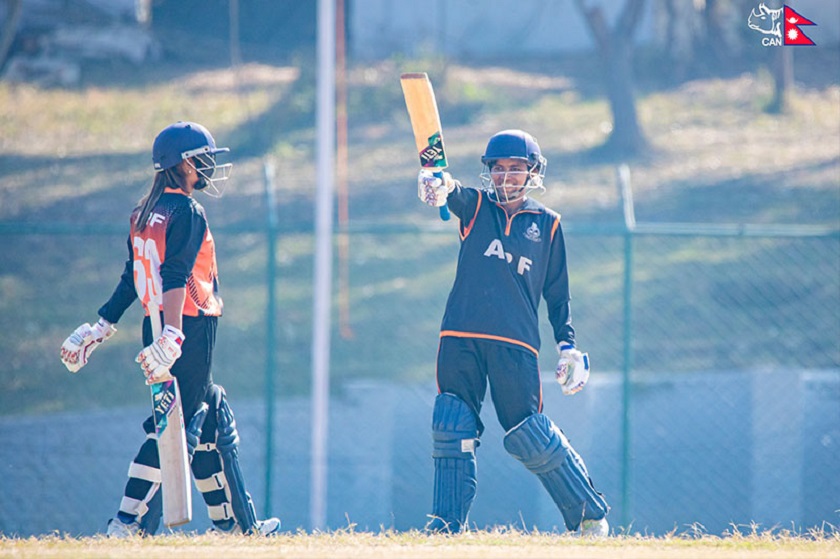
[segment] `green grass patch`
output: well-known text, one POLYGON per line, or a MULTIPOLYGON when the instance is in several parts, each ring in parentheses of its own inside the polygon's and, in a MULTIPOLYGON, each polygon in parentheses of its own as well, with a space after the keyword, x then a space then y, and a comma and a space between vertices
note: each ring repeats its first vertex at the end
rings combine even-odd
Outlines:
MULTIPOLYGON (((306 393, 310 384, 315 166, 315 92, 312 60, 289 65, 248 64, 238 70, 173 64, 123 77, 115 70, 112 84, 53 90, 0 82, 0 224, 18 222, 65 227, 65 233, 19 234, 4 229, 0 277, 0 325, 8 335, 0 338, 0 413, 9 414, 135 403, 147 397, 133 358, 139 348, 139 310, 133 308, 119 324, 120 331, 77 376, 66 373, 57 356, 62 341, 80 322, 91 321, 117 282, 126 254, 127 217, 151 181, 150 146, 156 132, 174 119, 199 120, 233 151, 234 175, 222 200, 202 199, 217 240, 225 314, 220 325, 215 377, 239 398, 261 395, 267 351, 274 351, 278 395, 306 393), (267 341, 266 236, 252 229, 265 223, 263 164, 274 163, 278 205, 276 340, 267 341), (103 229, 101 233, 73 233, 82 226, 103 229)), ((490 134, 517 126, 535 133, 549 161, 545 203, 558 210, 575 233, 567 234, 575 322, 580 346, 591 353, 596 373, 623 367, 623 238, 594 234, 594 225, 618 225, 622 218, 613 162, 596 156, 608 132, 610 115, 606 99, 585 91, 584 77, 558 63, 468 65, 440 60, 393 60, 349 68, 349 206, 351 233, 346 263, 335 260, 332 360, 335 390, 346 379, 369 377, 411 381, 433 379, 438 328, 454 273, 458 241, 455 223, 444 224, 415 198, 416 155, 398 80, 400 71, 430 71, 438 91, 452 171, 465 185, 478 185, 479 157, 490 134), (407 234, 386 228, 418 223, 428 229, 407 234), (346 289, 337 282, 343 265, 349 271, 346 289)), ((669 222, 840 225, 840 85, 797 90, 789 114, 767 115, 755 100, 770 89, 766 76, 747 74, 732 78, 693 81, 639 96, 639 115, 654 150, 630 162, 638 222, 669 222)), ((637 370, 689 371, 709 367, 784 367, 786 356, 807 349, 812 367, 840 367, 838 308, 840 256, 836 239, 639 237, 634 243, 633 348, 637 370)), ((556 361, 546 320, 541 366, 552 370, 556 361)))
POLYGON ((466 533, 454 536, 427 535, 417 531, 401 532, 385 531, 378 533, 357 532, 351 528, 332 532, 308 534, 303 532, 262 539, 240 536, 196 535, 177 535, 111 540, 102 537, 74 538, 57 535, 39 538, 17 539, 0 537, 0 557, 25 557, 29 556, 83 559, 111 557, 141 557, 174 559, 207 555, 250 558, 285 557, 303 559, 343 557, 402 558, 503 558, 568 557, 595 559, 631 558, 660 559, 691 559, 699 557, 714 559, 828 559, 840 553, 840 541, 835 533, 816 532, 805 534, 770 532, 725 535, 721 537, 702 535, 673 535, 657 538, 638 535, 621 535, 600 540, 590 540, 506 528, 466 533))

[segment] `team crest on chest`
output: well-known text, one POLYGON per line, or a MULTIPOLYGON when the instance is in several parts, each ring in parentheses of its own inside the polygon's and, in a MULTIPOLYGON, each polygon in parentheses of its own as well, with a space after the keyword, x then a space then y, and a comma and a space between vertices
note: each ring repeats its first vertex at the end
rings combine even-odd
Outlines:
POLYGON ((538 226, 537 226, 536 222, 532 222, 532 224, 528 228, 524 234, 526 238, 534 242, 541 242, 541 233, 538 226))

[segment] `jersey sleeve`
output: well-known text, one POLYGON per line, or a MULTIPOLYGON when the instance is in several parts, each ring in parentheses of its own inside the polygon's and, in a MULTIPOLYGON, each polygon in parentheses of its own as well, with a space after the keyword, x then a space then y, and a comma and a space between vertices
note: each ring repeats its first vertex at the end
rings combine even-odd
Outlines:
POLYGON ((124 313, 137 298, 133 275, 133 251, 130 236, 127 242, 128 250, 128 258, 125 264, 120 280, 108 301, 98 310, 98 315, 111 323, 117 323, 124 313))
POLYGON ((480 196, 480 192, 476 188, 464 187, 458 184, 455 188, 449 195, 447 199, 447 203, 452 213, 456 215, 462 222, 467 222, 472 220, 478 208, 478 200, 480 196))
POLYGON ((194 266, 207 229, 207 223, 203 213, 196 207, 191 205, 190 207, 173 215, 166 232, 166 246, 165 253, 160 269, 163 293, 172 289, 185 287, 194 266))
POLYGON ((549 320, 553 328, 555 342, 567 341, 574 344, 575 338, 575 333, 572 323, 570 307, 570 295, 566 254, 564 238, 558 215, 555 219, 555 228, 552 235, 548 269, 543 291, 543 296, 546 301, 549 320))

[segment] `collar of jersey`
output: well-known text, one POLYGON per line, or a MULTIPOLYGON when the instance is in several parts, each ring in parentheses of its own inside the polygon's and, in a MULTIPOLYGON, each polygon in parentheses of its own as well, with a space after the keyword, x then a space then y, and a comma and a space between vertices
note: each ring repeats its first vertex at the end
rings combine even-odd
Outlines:
MULTIPOLYGON (((542 209, 542 204, 532 198, 526 197, 522 206, 513 214, 515 215, 522 212, 528 212, 539 213, 542 209)), ((502 204, 497 203, 491 199, 491 201, 501 209, 504 209, 502 204)))
POLYGON ((165 187, 164 193, 174 194, 178 194, 182 195, 187 196, 187 195, 184 191, 179 188, 177 188, 165 187))

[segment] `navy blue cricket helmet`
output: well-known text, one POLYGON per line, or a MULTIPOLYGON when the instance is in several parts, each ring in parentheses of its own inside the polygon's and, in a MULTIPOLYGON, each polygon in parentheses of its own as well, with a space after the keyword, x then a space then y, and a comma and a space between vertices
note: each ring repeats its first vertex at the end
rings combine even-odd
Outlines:
POLYGON ((228 147, 218 148, 210 132, 203 126, 195 122, 179 121, 164 128, 156 137, 153 146, 153 163, 156 171, 163 171, 171 168, 186 160, 191 160, 199 176, 199 182, 196 187, 199 191, 211 184, 216 196, 221 196, 221 190, 217 183, 228 179, 233 164, 216 165, 216 154, 230 151, 228 147))
POLYGON ((527 191, 537 189, 544 190, 543 181, 548 161, 542 156, 540 148, 535 138, 526 132, 516 129, 507 129, 494 134, 489 140, 484 153, 480 158, 484 168, 480 176, 484 185, 499 194, 495 184, 491 178, 491 170, 497 160, 506 158, 524 160, 528 165, 529 176, 525 184, 525 190, 522 195, 527 191))

